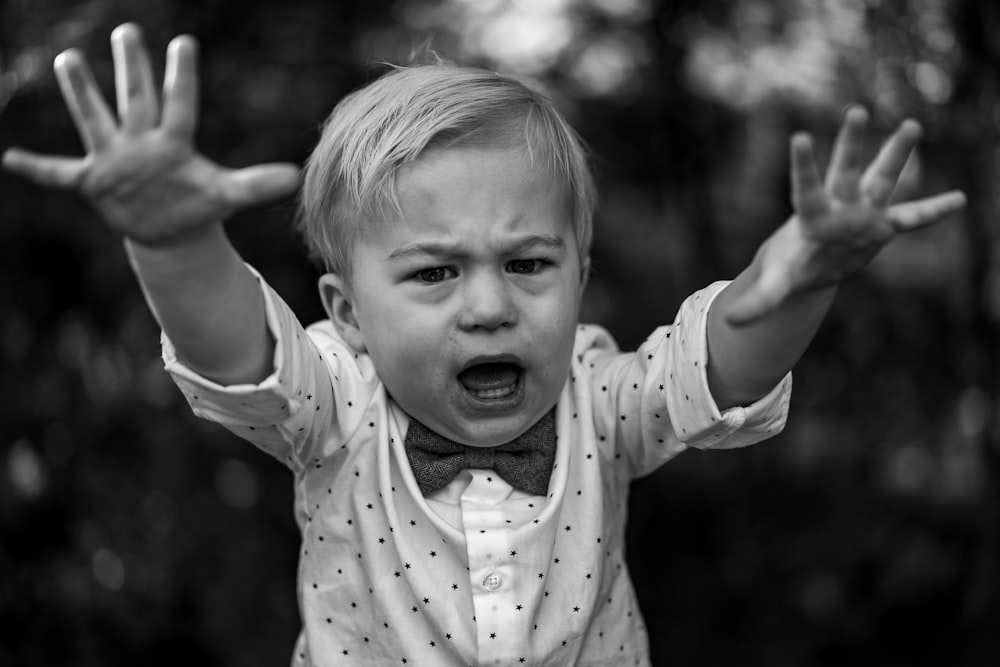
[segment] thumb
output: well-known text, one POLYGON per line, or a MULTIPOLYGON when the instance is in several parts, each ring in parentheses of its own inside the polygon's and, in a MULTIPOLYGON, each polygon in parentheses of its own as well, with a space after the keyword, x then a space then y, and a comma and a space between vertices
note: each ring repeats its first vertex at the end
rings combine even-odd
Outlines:
POLYGON ((284 198, 293 194, 300 184, 300 174, 297 166, 290 163, 268 163, 230 171, 225 182, 226 199, 238 208, 257 205, 284 198))
POLYGON ((9 148, 0 157, 0 165, 4 169, 24 177, 39 185, 69 189, 76 188, 80 182, 87 163, 82 159, 69 157, 44 155, 16 148, 9 148))
POLYGON ((936 223, 947 216, 963 209, 966 204, 966 196, 961 191, 951 191, 916 201, 893 205, 888 209, 887 214, 896 231, 906 231, 936 223))

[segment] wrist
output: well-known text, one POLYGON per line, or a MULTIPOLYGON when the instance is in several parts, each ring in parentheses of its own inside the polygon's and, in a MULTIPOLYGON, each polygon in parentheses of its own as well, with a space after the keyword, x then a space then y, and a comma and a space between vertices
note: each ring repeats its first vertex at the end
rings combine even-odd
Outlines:
POLYGON ((237 253, 230 243, 221 224, 215 224, 181 236, 177 236, 167 241, 150 244, 128 237, 122 241, 132 267, 142 282, 152 281, 173 282, 183 275, 198 275, 206 272, 215 273, 237 253))
POLYGON ((206 244, 212 244, 221 236, 225 236, 223 226, 221 222, 190 229, 164 238, 150 239, 127 235, 123 236, 123 244, 129 253, 152 256, 186 252, 206 244))

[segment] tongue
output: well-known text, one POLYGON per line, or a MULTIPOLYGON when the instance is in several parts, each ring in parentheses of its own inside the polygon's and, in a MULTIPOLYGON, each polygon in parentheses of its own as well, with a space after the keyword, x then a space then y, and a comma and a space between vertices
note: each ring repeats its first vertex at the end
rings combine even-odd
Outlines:
POLYGON ((480 391, 509 386, 517 382, 519 370, 515 365, 508 363, 489 363, 471 367, 460 374, 459 379, 464 386, 471 391, 480 391))

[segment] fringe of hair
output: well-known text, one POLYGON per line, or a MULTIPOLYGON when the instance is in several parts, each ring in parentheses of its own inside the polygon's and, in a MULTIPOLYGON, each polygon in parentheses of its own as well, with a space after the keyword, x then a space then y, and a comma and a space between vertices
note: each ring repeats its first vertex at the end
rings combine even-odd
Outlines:
POLYGON ((329 270, 350 277, 352 250, 379 221, 399 218, 402 214, 396 194, 396 174, 401 166, 418 159, 426 150, 463 146, 524 147, 532 164, 541 166, 565 187, 582 262, 587 258, 591 239, 595 188, 585 145, 546 97, 516 79, 485 70, 452 65, 425 49, 419 59, 427 64, 396 66, 373 82, 345 97, 326 119, 319 142, 307 162, 297 220, 311 253, 329 270))

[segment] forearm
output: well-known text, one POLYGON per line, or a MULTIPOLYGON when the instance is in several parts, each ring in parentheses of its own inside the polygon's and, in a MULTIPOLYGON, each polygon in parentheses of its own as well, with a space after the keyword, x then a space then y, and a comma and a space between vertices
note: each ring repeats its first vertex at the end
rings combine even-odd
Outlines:
POLYGON ((748 404, 764 396, 789 372, 805 351, 836 295, 836 286, 820 288, 794 295, 771 313, 751 323, 737 326, 728 321, 726 315, 730 306, 751 288, 761 267, 756 260, 722 291, 713 302, 708 315, 707 330, 709 360, 707 373, 710 391, 720 409, 748 404))
POLYGON ((260 382, 272 371, 274 342, 267 328, 263 298, 258 283, 228 240, 221 225, 215 225, 203 234, 163 247, 150 247, 126 240, 125 245, 131 262, 153 314, 175 347, 180 358, 195 371, 223 385, 260 382))
POLYGON ((811 137, 801 133, 793 137, 790 148, 793 216, 762 245, 750 267, 720 294, 710 310, 708 324, 709 386, 720 407, 747 403, 763 395, 792 368, 807 347, 834 298, 837 284, 865 267, 882 247, 899 233, 935 223, 965 207, 965 196, 956 191, 900 205, 890 205, 902 172, 921 135, 920 125, 911 120, 902 122, 866 168, 863 156, 863 132, 869 118, 864 110, 856 107, 847 110, 824 180, 813 156, 811 137))

